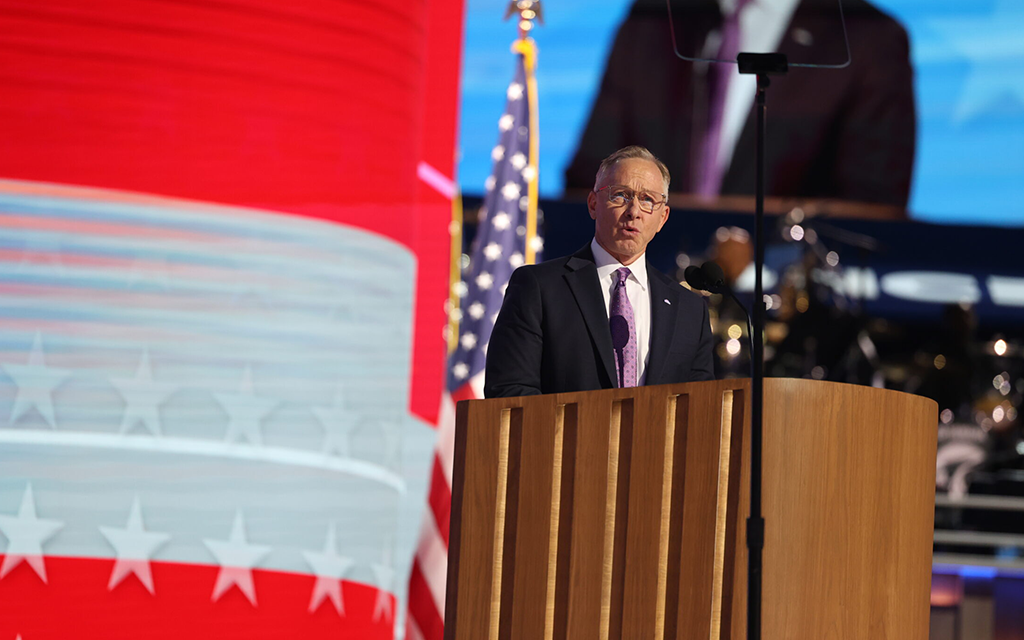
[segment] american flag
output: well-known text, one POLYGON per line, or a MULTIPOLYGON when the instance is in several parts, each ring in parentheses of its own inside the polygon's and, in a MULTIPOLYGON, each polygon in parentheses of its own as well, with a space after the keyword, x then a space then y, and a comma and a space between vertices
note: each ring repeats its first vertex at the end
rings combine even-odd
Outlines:
POLYGON ((414 640, 441 640, 443 633, 455 413, 453 404, 464 399, 482 398, 486 348, 511 273, 518 267, 541 259, 542 240, 537 231, 537 166, 538 144, 536 90, 533 74, 535 50, 532 40, 522 38, 512 46, 517 59, 514 77, 508 88, 505 111, 498 121, 499 139, 492 152, 493 170, 486 183, 486 193, 469 261, 463 268, 461 281, 454 284, 460 303, 452 312, 457 338, 449 357, 449 369, 428 500, 429 504, 410 578, 407 638, 414 640))

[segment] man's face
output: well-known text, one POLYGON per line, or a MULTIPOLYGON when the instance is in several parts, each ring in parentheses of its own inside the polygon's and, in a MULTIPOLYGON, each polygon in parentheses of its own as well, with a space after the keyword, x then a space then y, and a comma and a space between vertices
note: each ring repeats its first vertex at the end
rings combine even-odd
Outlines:
POLYGON ((598 244, 624 265, 631 264, 644 252, 649 242, 668 220, 669 206, 658 204, 651 213, 642 211, 637 198, 625 205, 617 205, 609 201, 609 197, 617 191, 616 187, 624 187, 634 195, 644 193, 651 194, 659 202, 663 200, 666 189, 662 175, 654 162, 639 158, 630 158, 619 161, 605 172, 596 188, 601 191, 588 194, 588 208, 591 216, 595 221, 595 236, 598 244))

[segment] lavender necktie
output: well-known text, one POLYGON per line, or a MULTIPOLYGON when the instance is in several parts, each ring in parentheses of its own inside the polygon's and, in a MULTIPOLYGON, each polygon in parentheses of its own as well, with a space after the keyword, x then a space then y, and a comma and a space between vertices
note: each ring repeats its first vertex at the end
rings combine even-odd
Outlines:
MULTIPOLYGON (((724 117, 726 99, 730 78, 736 73, 737 65, 725 63, 712 63, 708 72, 708 116, 699 164, 696 168, 699 179, 697 183, 697 191, 699 195, 710 197, 718 195, 724 175, 724 168, 718 160, 724 117)), ((734 10, 725 16, 721 33, 722 37, 716 59, 735 61, 739 52, 740 34, 739 15, 750 0, 737 0, 734 10)))
POLYGON ((615 359, 618 387, 635 387, 637 383, 637 345, 636 330, 633 309, 626 293, 626 281, 631 272, 627 267, 622 267, 615 272, 617 278, 610 300, 609 320, 615 359))

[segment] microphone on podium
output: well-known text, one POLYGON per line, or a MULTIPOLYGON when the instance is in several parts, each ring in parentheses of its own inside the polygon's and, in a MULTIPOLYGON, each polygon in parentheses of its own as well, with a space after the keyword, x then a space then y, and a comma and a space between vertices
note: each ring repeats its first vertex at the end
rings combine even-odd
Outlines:
POLYGON ((726 281, 724 272, 720 266, 713 261, 708 261, 699 267, 692 265, 686 268, 684 272, 685 281, 692 289, 725 295, 733 300, 743 311, 747 321, 748 337, 751 344, 751 353, 753 353, 753 328, 751 315, 747 309, 737 297, 726 281))

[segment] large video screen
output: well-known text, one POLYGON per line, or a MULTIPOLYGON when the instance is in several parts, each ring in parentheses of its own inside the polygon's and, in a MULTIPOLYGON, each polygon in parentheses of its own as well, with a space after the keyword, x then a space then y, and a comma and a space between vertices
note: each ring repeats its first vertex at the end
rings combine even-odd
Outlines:
MULTIPOLYGON (((943 223, 1024 225, 1024 48, 1019 34, 1024 32, 1024 5, 1010 0, 842 0, 853 61, 847 69, 793 69, 784 77, 774 79, 768 94, 768 193, 775 196, 905 207, 912 219, 943 223)), ((671 0, 671 11, 664 0, 612 0, 596 5, 582 0, 566 0, 544 7, 544 24, 537 28, 541 142, 540 193, 554 199, 586 188, 601 157, 624 144, 643 144, 668 162, 674 194, 746 195, 753 191, 753 78, 719 73, 716 66, 682 61, 673 54, 671 24, 680 54, 714 57, 739 50, 784 52, 791 62, 841 62, 846 56, 836 0, 767 0, 746 4, 733 24, 719 0, 671 0), (733 41, 731 24, 738 25, 739 43, 733 41)), ((501 21, 502 6, 480 0, 467 2, 461 130, 460 182, 465 193, 482 193, 511 66, 508 45, 515 36, 515 25, 501 21)))

